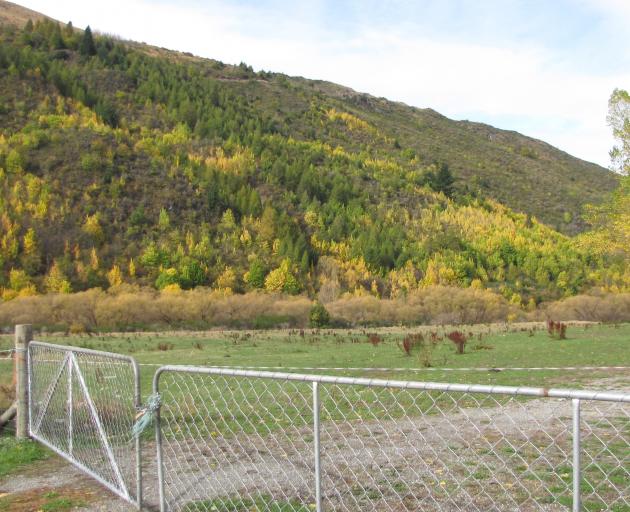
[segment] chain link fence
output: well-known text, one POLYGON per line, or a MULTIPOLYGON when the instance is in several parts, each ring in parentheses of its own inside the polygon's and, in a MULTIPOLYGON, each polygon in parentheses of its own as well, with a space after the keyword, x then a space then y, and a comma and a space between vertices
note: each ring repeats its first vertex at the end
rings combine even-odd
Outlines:
POLYGON ((131 434, 140 400, 140 389, 138 368, 135 359, 122 355, 67 346, 62 346, 32 341, 29 345, 29 435, 81 469, 127 501, 138 504, 142 503, 142 490, 140 441, 131 434))
POLYGON ((624 394, 374 380, 236 370, 170 366, 159 369, 154 380, 154 391, 161 394, 162 404, 156 425, 161 507, 163 511, 213 511, 226 512, 255 510, 281 512, 332 511, 481 511, 630 510, 630 394, 624 394))

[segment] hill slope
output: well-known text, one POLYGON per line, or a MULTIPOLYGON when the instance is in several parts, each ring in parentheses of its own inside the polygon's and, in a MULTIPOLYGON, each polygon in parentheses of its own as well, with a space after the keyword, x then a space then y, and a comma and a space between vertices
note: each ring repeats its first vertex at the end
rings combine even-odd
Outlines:
POLYGON ((0 219, 3 227, 0 252, 4 298, 41 291, 66 291, 131 282, 159 286, 207 286, 238 291, 260 288, 296 293, 302 290, 331 298, 344 291, 395 296, 417 287, 435 283, 496 288, 514 302, 570 294, 597 284, 624 281, 625 263, 590 254, 537 218, 570 234, 584 227, 578 216, 585 201, 597 202, 617 183, 612 173, 574 158, 540 141, 480 124, 452 121, 430 110, 421 110, 364 95, 333 84, 252 71, 247 65, 233 66, 152 47, 97 37, 46 20, 20 27, 4 22, 0 34, 0 219))
MULTIPOLYGON (((517 211, 530 214, 565 233, 576 233, 586 227, 580 216, 585 203, 598 203, 617 186, 618 180, 615 174, 595 164, 578 159, 546 143, 512 131, 500 130, 488 125, 466 121, 453 121, 430 109, 420 109, 363 94, 333 84, 286 78, 297 94, 305 97, 302 102, 292 98, 285 115, 289 115, 296 110, 308 108, 307 102, 315 91, 337 108, 351 113, 372 124, 384 135, 398 142, 402 147, 412 149, 418 155, 420 165, 427 165, 434 161, 447 162, 457 179, 459 189, 473 191, 494 199, 517 211)), ((259 89, 258 95, 270 94, 272 87, 259 89)), ((262 98, 256 105, 263 109, 266 103, 262 98)), ((291 124, 292 129, 300 130, 300 122, 291 124)))

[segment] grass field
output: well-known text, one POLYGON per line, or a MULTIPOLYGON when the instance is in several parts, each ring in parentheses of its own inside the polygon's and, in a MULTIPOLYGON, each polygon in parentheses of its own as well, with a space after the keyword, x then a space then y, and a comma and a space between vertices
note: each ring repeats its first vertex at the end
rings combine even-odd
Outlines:
MULTIPOLYGON (((40 340, 132 355, 139 363, 154 365, 141 367, 143 396, 150 392, 152 377, 156 366, 168 364, 283 367, 295 372, 295 368, 386 368, 409 369, 405 371, 331 370, 305 370, 306 373, 324 373, 389 379, 555 387, 583 387, 599 378, 618 376, 619 385, 630 382, 630 370, 506 370, 500 371, 452 370, 466 368, 501 368, 630 366, 630 324, 614 325, 569 325, 566 340, 551 339, 542 324, 462 326, 458 329, 470 336, 464 354, 456 354, 454 344, 443 335, 454 329, 437 327, 303 331, 291 330, 273 331, 219 331, 180 333, 139 333, 87 336, 37 335, 40 340), (422 332, 427 340, 434 334, 441 340, 427 350, 416 348, 409 357, 401 348, 402 339, 408 334, 422 332), (374 346, 367 337, 373 332, 382 340, 374 346)), ((11 360, 0 360, 0 385, 4 390, 12 384, 11 360)), ((0 351, 12 348, 12 336, 2 336, 0 340, 0 351)), ((0 393, 0 408, 8 401, 6 394, 0 393)))

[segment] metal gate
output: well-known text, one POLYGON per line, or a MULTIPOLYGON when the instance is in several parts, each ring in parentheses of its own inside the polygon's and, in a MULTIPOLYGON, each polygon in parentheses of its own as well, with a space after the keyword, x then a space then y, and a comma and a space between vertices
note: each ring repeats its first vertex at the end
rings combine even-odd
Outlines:
POLYGON ((154 376, 154 390, 162 399, 156 424, 161 512, 222 512, 259 510, 285 512, 356 511, 505 511, 536 512, 597 510, 630 511, 630 394, 608 392, 384 380, 195 367, 164 366, 154 376))
POLYGON ((28 348, 29 366, 29 431, 30 435, 98 481, 122 498, 140 507, 142 500, 141 455, 139 438, 132 435, 136 412, 140 404, 140 389, 138 365, 133 358, 118 354, 32 341, 28 348))

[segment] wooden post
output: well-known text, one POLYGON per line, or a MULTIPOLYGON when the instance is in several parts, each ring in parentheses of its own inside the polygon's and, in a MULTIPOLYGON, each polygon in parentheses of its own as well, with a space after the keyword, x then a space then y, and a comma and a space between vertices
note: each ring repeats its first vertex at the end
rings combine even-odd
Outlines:
POLYGON ((16 382, 16 400, 17 404, 16 425, 16 439, 27 439, 29 435, 28 382, 28 346, 32 338, 32 325, 28 324, 23 324, 15 326, 15 360, 16 382))

